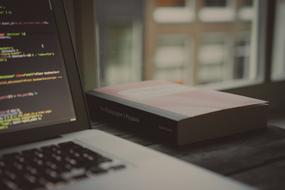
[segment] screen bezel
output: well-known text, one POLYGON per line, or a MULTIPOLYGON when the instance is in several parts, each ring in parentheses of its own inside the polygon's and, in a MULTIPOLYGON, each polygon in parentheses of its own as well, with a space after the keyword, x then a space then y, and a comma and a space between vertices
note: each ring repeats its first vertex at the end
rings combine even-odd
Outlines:
POLYGON ((76 61, 75 52, 72 44, 71 35, 67 21, 64 5, 62 0, 50 0, 52 6, 58 33, 59 40, 61 45, 62 52, 65 63, 66 70, 75 111, 76 117, 76 121, 60 124, 41 127, 29 129, 25 129, 21 131, 9 132, 5 132, 0 134, 1 144, 0 142, 0 147, 4 147, 42 140, 51 138, 56 137, 63 134, 82 130, 90 128, 86 106, 84 93, 81 82, 80 77, 79 68, 76 61))

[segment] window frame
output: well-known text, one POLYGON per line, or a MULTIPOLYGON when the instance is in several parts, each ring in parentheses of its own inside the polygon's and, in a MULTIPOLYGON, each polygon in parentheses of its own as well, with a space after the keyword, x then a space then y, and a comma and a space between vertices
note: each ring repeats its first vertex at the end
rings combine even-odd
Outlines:
POLYGON ((222 89, 222 91, 243 95, 261 99, 263 99, 269 102, 269 107, 270 113, 281 112, 285 110, 285 80, 276 81, 272 80, 273 54, 274 48, 273 44, 274 42, 276 7, 277 1, 275 0, 268 1, 264 0, 261 0, 259 6, 258 17, 260 18, 258 31, 262 31, 261 32, 257 40, 261 43, 258 45, 257 56, 257 60, 260 65, 259 69, 259 73, 262 78, 258 83, 239 87, 235 87, 222 89))

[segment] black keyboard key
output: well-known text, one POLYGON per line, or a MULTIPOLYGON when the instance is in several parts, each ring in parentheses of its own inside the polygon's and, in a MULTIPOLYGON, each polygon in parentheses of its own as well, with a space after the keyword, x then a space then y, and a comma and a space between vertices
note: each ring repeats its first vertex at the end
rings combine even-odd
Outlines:
POLYGON ((77 177, 78 176, 82 176, 86 175, 87 177, 86 172, 86 170, 82 168, 80 169, 73 169, 69 172, 64 173, 60 176, 63 176, 61 177, 67 180, 69 180, 77 177))
POLYGON ((34 156, 37 152, 41 152, 40 151, 39 149, 30 149, 28 150, 22 151, 22 153, 25 157, 25 155, 28 156, 34 156))
POLYGON ((25 168, 25 172, 33 175, 37 175, 39 171, 40 170, 36 168, 31 166, 26 166, 25 168))
POLYGON ((116 170, 120 170, 125 168, 126 166, 121 164, 120 165, 112 166, 111 169, 116 170))
POLYGON ((83 148, 79 145, 73 142, 64 142, 66 143, 61 143, 57 145, 63 149, 69 149, 67 150, 76 149, 81 149, 83 148))
POLYGON ((0 185, 1 189, 10 190, 19 190, 19 186, 14 182, 12 180, 2 179, 1 180, 0 185))
POLYGON ((9 154, 3 155, 2 159, 7 161, 10 160, 14 160, 12 161, 19 159, 17 158, 21 156, 21 154, 19 153, 13 153, 9 154))
POLYGON ((102 174, 107 172, 108 171, 104 169, 99 167, 93 166, 95 167, 91 167, 87 170, 90 172, 94 174, 102 174))
POLYGON ((88 177, 88 175, 86 174, 78 174, 80 175, 73 176, 72 180, 73 179, 76 180, 80 180, 88 177))
POLYGON ((8 170, 6 170, 2 173, 4 174, 7 179, 8 177, 8 179, 13 181, 16 180, 17 175, 13 172, 8 170))

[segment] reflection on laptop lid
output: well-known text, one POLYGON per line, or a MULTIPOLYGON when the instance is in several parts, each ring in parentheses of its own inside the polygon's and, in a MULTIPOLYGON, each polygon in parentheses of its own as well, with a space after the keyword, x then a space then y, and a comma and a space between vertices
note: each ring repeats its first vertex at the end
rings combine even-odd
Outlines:
POLYGON ((86 128, 88 126, 79 79, 69 35, 65 35, 69 32, 66 23, 62 1, 42 0, 27 0, 23 1, 15 0, 0 0, 0 13, 1 17, 0 26, 0 131, 0 137, 4 143, 2 146, 20 143, 27 141, 36 140, 86 128), (15 138, 11 143, 12 136, 21 138, 15 138))

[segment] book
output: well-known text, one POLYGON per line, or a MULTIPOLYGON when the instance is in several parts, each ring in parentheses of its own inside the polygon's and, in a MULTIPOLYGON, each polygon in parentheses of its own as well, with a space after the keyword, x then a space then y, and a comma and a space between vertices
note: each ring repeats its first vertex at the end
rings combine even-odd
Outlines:
POLYGON ((252 98, 213 90, 199 89, 165 81, 142 81, 144 82, 131 83, 106 87, 97 88, 87 93, 87 100, 90 113, 92 120, 96 121, 111 122, 116 124, 115 126, 126 128, 147 136, 178 145, 183 145, 205 140, 231 135, 243 132, 267 127, 267 120, 268 102, 252 98))

